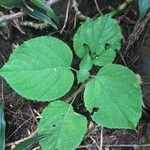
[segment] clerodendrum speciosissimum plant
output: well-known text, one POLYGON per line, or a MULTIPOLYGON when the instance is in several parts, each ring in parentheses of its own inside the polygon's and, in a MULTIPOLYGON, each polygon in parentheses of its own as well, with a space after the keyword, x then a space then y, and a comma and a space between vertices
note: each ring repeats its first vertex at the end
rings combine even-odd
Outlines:
MULTIPOLYGON (((73 150, 78 147, 87 130, 87 119, 86 117, 75 112, 70 104, 65 102, 65 100, 60 100, 59 98, 66 94, 70 89, 74 82, 74 75, 72 71, 71 65, 73 57, 71 49, 62 41, 56 38, 49 36, 42 36, 28 41, 19 46, 10 57, 9 61, 0 69, 0 75, 3 76, 13 89, 19 94, 31 100, 44 101, 51 101, 49 105, 42 111, 42 118, 38 126, 38 130, 39 134, 47 133, 48 137, 41 140, 40 144, 43 150, 73 150)), ((142 96, 139 82, 135 74, 129 69, 123 66, 116 64, 112 64, 116 56, 117 51, 120 49, 122 36, 121 30, 117 22, 109 15, 105 15, 94 19, 90 19, 80 26, 73 39, 74 49, 76 53, 81 59, 80 68, 76 75, 79 84, 80 83, 86 82, 83 98, 85 106, 89 112, 92 112, 95 107, 98 110, 90 117, 99 125, 110 128, 118 128, 135 129, 141 114, 141 102, 142 96), (99 66, 101 68, 96 75, 90 75, 90 71, 93 65, 99 66)))

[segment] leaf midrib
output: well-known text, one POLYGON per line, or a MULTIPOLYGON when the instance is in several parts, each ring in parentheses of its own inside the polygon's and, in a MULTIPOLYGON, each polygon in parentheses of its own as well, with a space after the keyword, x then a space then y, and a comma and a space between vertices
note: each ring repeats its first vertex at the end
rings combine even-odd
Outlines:
POLYGON ((70 67, 51 67, 49 68, 47 67, 45 68, 32 69, 18 70, 13 70, 15 69, 11 70, 4 70, 7 68, 4 68, 0 69, 0 73, 3 72, 32 72, 44 70, 56 70, 57 72, 57 69, 66 69, 64 70, 68 69, 67 70, 72 68, 70 67))
MULTIPOLYGON (((97 78, 96 79, 104 88, 107 94, 108 94, 111 100, 111 96, 112 97, 110 92, 109 92, 108 88, 106 88, 104 84, 97 78)), ((119 109, 120 111, 125 117, 128 121, 131 127, 132 125, 133 127, 133 124, 128 118, 122 109, 119 109)), ((118 108, 121 108, 117 101, 115 101, 115 106, 116 104, 118 108)))

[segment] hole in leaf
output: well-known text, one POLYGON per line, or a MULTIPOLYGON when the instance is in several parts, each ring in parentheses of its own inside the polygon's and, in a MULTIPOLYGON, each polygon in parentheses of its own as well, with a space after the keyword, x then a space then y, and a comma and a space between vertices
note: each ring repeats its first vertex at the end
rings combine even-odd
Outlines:
POLYGON ((83 44, 84 47, 89 47, 88 44, 84 43, 83 44))
POLYGON ((100 57, 99 56, 96 52, 92 52, 91 56, 94 60, 96 57, 100 57))
POLYGON ((52 127, 56 127, 55 123, 52 127))
POLYGON ((87 54, 88 52, 90 55, 90 46, 89 48, 88 44, 84 43, 83 46, 87 54))
POLYGON ((99 108, 98 107, 94 107, 91 113, 92 116, 94 113, 99 111, 99 108))
POLYGON ((99 108, 98 107, 94 107, 93 110, 93 112, 98 112, 99 110, 99 108))
POLYGON ((117 52, 119 50, 116 49, 113 51, 117 52))
POLYGON ((107 43, 105 45, 105 49, 107 50, 111 48, 111 44, 107 43))

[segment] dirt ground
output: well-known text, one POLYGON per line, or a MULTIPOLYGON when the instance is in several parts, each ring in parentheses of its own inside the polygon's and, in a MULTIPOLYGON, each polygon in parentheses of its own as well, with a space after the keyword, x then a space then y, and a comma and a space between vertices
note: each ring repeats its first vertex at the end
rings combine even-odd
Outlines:
MULTIPOLYGON (((124 37, 121 50, 116 58, 115 62, 127 66, 140 75, 143 81, 141 86, 143 90, 143 114, 137 127, 137 131, 131 130, 114 130, 101 127, 95 124, 91 124, 92 127, 85 136, 81 144, 78 149, 81 150, 99 150, 100 143, 103 143, 103 150, 150 150, 150 52, 149 54, 150 46, 150 15, 149 13, 142 23, 139 19, 139 15, 137 7, 137 2, 133 1, 124 11, 117 15, 116 19, 119 23, 122 29, 124 37)), ((5 116, 7 124, 6 135, 7 148, 11 150, 10 145, 13 145, 13 143, 28 136, 36 130, 38 122, 40 118, 40 114, 45 106, 48 104, 44 103, 40 103, 26 100, 14 92, 4 80, 0 78, 0 88, 3 93, 5 102, 5 116)), ((62 39, 68 44, 72 47, 72 39, 73 35, 80 24, 81 23, 75 16, 73 9, 70 7, 68 19, 64 29, 62 33, 61 32, 64 22, 66 18, 66 9, 68 4, 68 0, 63 0, 55 4, 55 8, 58 13, 60 17, 61 27, 57 32, 51 28, 47 28, 42 30, 37 30, 33 28, 29 27, 21 26, 22 29, 25 34, 21 33, 17 26, 12 23, 9 24, 8 28, 0 31, 0 68, 7 61, 15 46, 15 45, 20 44, 24 41, 38 36, 45 35, 51 35, 62 39)), ((93 17, 100 15, 100 12, 104 14, 112 10, 124 1, 122 0, 115 0, 109 1, 105 0, 101 1, 98 1, 98 9, 94 0, 78 0, 79 8, 84 14, 88 16, 93 17)), ((78 111, 84 114, 82 103, 78 101, 75 101, 74 105, 78 106, 78 111)), ((80 60, 75 54, 74 57, 74 61, 71 65, 76 69, 80 60)), ((40 149, 37 144, 32 146, 30 150, 40 149)), ((24 20, 30 19, 32 22, 32 19, 27 16, 24 20)))

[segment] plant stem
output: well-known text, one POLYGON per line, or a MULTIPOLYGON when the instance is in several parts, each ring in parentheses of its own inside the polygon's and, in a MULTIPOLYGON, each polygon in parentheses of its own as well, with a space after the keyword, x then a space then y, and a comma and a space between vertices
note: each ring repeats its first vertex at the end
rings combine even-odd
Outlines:
POLYGON ((68 102, 72 101, 72 99, 76 98, 77 95, 82 92, 83 88, 84 89, 87 82, 86 80, 85 82, 81 84, 79 88, 67 98, 63 101, 68 102))
POLYGON ((124 2, 120 5, 117 7, 117 9, 110 13, 112 17, 113 17, 124 10, 128 5, 129 4, 134 0, 125 0, 125 2, 124 2))
POLYGON ((35 29, 39 29, 42 30, 48 27, 49 25, 47 22, 39 23, 34 22, 30 21, 23 21, 25 22, 21 22, 19 23, 23 26, 26 26, 31 27, 35 29))
POLYGON ((72 6, 74 9, 77 17, 81 20, 85 21, 89 19, 90 18, 82 14, 80 10, 78 8, 78 4, 76 0, 72 0, 72 6))

